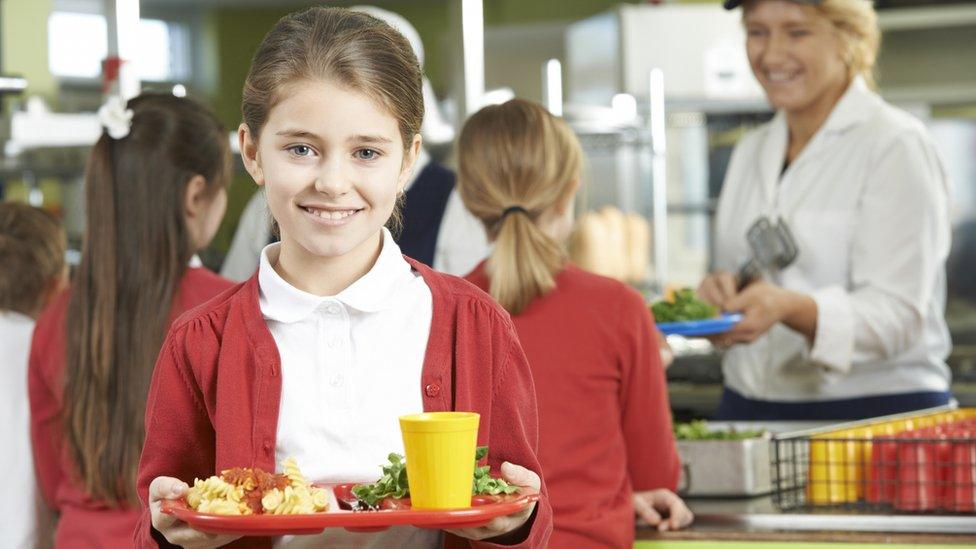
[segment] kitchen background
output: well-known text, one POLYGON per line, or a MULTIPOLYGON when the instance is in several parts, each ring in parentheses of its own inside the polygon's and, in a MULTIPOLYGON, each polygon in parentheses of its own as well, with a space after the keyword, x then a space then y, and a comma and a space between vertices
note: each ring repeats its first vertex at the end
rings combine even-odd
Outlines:
MULTIPOLYGON (((403 15, 417 28, 425 47, 425 71, 441 103, 441 139, 428 139, 433 155, 451 164, 451 135, 465 114, 485 103, 517 96, 537 100, 565 116, 580 136, 587 154, 587 172, 580 214, 610 205, 647 219, 651 228, 643 273, 627 277, 651 297, 669 284, 694 285, 708 271, 711 256, 710 223, 731 148, 744 131, 772 116, 746 64, 739 12, 724 12, 716 1, 626 2, 599 0, 379 0, 370 3, 403 15)), ((81 183, 95 111, 103 100, 103 59, 125 49, 143 89, 192 95, 209 103, 229 129, 240 122, 241 88, 253 50, 277 18, 310 2, 257 0, 0 0, 0 197, 24 200, 62 213, 75 249, 82 229, 81 183), (139 18, 131 40, 125 41, 127 18, 135 6, 139 18)), ((923 119, 936 139, 952 181, 953 250, 948 267, 950 294, 947 315, 954 345, 949 361, 954 373, 953 391, 963 406, 976 404, 976 171, 976 1, 888 0, 876 2, 884 35, 877 77, 883 97, 923 119)), ((668 374, 673 408, 678 419, 707 416, 716 406, 722 383, 718 354, 707 342, 671 339, 678 357, 668 374)), ((219 268, 243 207, 256 188, 239 166, 226 218, 204 261, 219 268)), ((347 6, 360 2, 330 2, 347 6)))

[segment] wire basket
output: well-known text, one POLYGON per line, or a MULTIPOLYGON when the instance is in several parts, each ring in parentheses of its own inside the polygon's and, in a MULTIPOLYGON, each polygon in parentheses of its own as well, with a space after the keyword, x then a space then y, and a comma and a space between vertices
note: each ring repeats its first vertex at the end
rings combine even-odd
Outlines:
POLYGON ((836 510, 878 513, 940 513, 976 514, 976 408, 947 412, 848 424, 839 429, 778 435, 772 442, 771 465, 774 504, 781 510, 836 510))

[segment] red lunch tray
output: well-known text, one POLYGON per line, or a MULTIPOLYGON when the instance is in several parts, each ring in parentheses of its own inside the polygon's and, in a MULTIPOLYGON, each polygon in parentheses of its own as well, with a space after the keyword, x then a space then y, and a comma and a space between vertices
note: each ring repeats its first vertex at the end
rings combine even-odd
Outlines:
POLYGON ((539 499, 538 492, 530 488, 521 488, 519 494, 492 496, 472 496, 472 508, 436 510, 415 510, 410 508, 410 499, 386 500, 378 511, 350 511, 348 505, 357 501, 351 490, 356 484, 349 483, 330 486, 336 499, 330 500, 330 508, 322 513, 294 515, 258 515, 230 516, 201 513, 189 508, 184 500, 163 500, 161 510, 178 518, 197 530, 208 533, 256 536, 306 535, 319 533, 326 528, 340 527, 353 532, 372 532, 384 530, 392 526, 407 525, 431 529, 456 529, 483 526, 496 517, 517 513, 539 499))

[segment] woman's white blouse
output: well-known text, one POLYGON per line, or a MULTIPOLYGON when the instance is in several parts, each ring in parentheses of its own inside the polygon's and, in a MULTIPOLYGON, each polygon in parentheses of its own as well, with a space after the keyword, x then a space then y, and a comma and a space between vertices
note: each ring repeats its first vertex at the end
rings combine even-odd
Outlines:
POLYGON ((718 207, 715 227, 716 267, 734 272, 750 257, 745 234, 757 217, 784 218, 798 241, 799 255, 795 263, 774 277, 773 283, 813 296, 818 308, 816 336, 812 346, 799 334, 780 323, 751 344, 734 346, 723 358, 725 385, 747 397, 764 400, 803 401, 949 389, 950 373, 944 360, 952 347, 944 318, 946 284, 944 266, 950 245, 947 177, 936 149, 921 122, 885 103, 859 78, 852 83, 823 126, 788 169, 782 171, 788 139, 785 115, 778 112, 772 121, 745 136, 732 155, 718 207))
MULTIPOLYGON (((390 452, 404 453, 398 420, 399 415, 422 412, 421 373, 432 320, 432 294, 422 277, 411 269, 388 231, 384 227, 382 249, 373 267, 362 277, 334 297, 319 297, 294 288, 274 270, 280 244, 270 244, 262 252, 258 274, 261 311, 277 346, 281 361, 282 387, 277 431, 276 462, 292 456, 312 482, 373 482, 382 475, 381 467, 390 452)), ((402 527, 375 534, 351 534, 339 529, 329 529, 320 536, 286 536, 277 540, 276 547, 391 547, 428 548, 437 546, 441 535, 436 531, 402 527)))

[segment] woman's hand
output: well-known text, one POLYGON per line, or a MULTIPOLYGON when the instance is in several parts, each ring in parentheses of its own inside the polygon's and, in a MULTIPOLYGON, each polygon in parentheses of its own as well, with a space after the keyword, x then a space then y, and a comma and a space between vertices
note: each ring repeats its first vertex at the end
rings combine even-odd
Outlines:
POLYGON ((170 543, 181 546, 187 549, 208 549, 223 546, 239 538, 241 536, 210 534, 200 532, 191 528, 185 523, 173 516, 162 512, 160 503, 165 499, 176 499, 184 496, 188 489, 188 485, 178 479, 170 477, 156 477, 151 483, 149 489, 149 506, 151 513, 152 526, 164 536, 170 543))
MULTIPOLYGON (((470 540, 478 540, 493 538, 514 532, 524 525, 534 510, 537 503, 533 503, 520 512, 510 515, 496 518, 484 526, 454 530, 446 530, 450 533, 470 540)), ((500 468, 502 478, 511 485, 528 487, 537 490, 541 490, 541 479, 537 474, 528 469, 505 461, 500 468)))
POLYGON ((737 294, 737 286, 735 278, 731 273, 721 270, 710 274, 703 279, 697 291, 697 294, 699 298, 722 310, 726 310, 726 302, 737 294))
POLYGON ((727 346, 736 343, 750 343, 765 333, 774 325, 781 322, 805 336, 812 343, 816 333, 817 303, 807 295, 789 290, 763 280, 759 280, 752 283, 741 292, 724 302, 724 309, 729 312, 742 312, 743 318, 729 333, 716 337, 719 344, 727 346))
POLYGON ((667 489, 656 489, 648 491, 634 493, 633 500, 636 515, 652 526, 656 526, 658 531, 677 530, 687 527, 694 519, 694 515, 679 496, 667 489))
POLYGON ((663 333, 655 329, 655 331, 659 348, 659 352, 663 369, 667 370, 674 361, 674 353, 671 347, 663 333))

